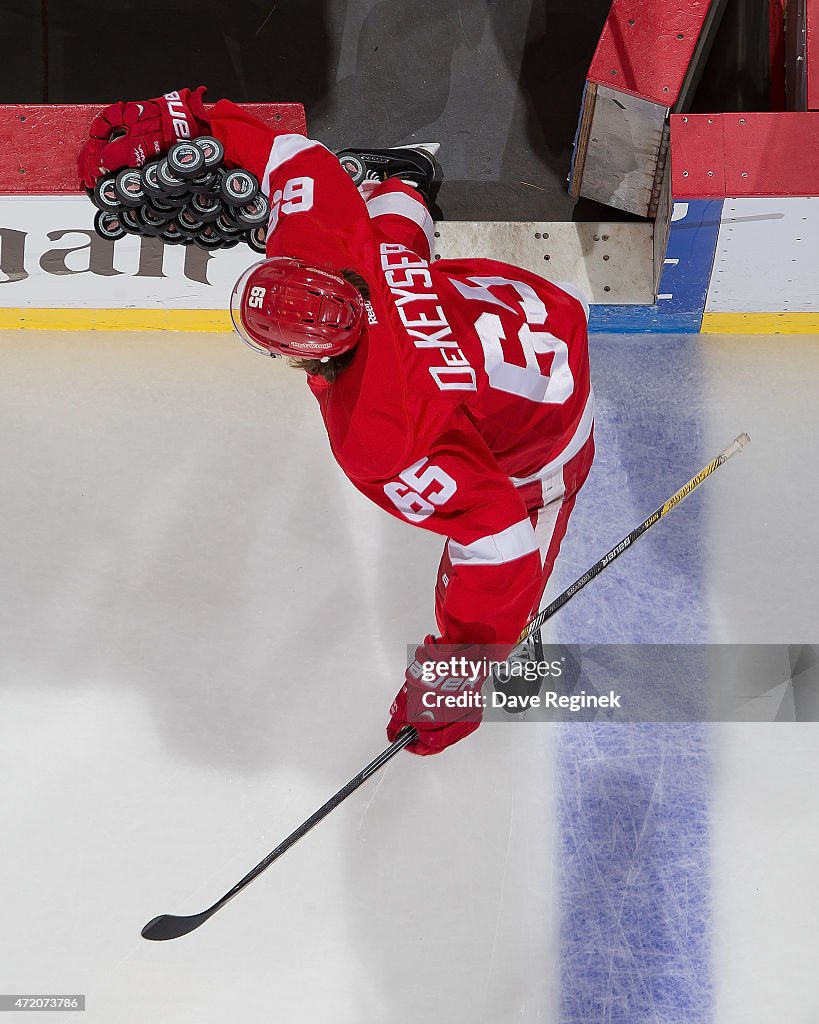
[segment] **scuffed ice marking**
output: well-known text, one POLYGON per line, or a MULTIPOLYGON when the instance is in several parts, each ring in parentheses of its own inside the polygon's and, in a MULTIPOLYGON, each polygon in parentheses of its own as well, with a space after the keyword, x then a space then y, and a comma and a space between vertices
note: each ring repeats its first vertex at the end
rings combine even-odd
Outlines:
POLYGON ((712 1000, 708 947, 707 778, 708 755, 704 728, 700 724, 616 726, 579 723, 562 729, 558 801, 561 829, 562 918, 561 923, 562 975, 561 1021, 565 1024, 690 1024, 710 1021, 712 1000))

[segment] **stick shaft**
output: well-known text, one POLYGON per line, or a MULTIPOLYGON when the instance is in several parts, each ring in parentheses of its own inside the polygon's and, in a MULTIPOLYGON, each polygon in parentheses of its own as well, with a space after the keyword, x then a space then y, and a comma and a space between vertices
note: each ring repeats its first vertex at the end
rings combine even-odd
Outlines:
MULTIPOLYGON (((305 835, 402 749, 417 739, 417 730, 407 726, 392 744, 320 807, 209 909, 195 918, 175 918, 167 914, 150 922, 143 931, 143 937, 164 939, 187 933, 197 927, 225 905, 305 835), (184 921, 190 922, 182 927, 162 930, 159 926, 163 921, 177 924, 184 921)), ((741 434, 727 448, 675 493, 660 507, 528 623, 519 639, 518 645, 532 633, 542 628, 543 624, 659 520, 686 498, 697 487, 731 457, 746 446, 750 440, 747 434, 741 434)))
POLYGON ((375 759, 331 797, 234 886, 212 909, 219 909, 243 889, 276 860, 280 857, 347 798, 373 774, 385 765, 392 757, 417 738, 417 731, 413 728, 408 728, 402 732, 394 742, 378 755, 375 759))
POLYGON ((616 545, 553 601, 530 621, 521 634, 518 645, 533 633, 539 631, 548 619, 552 616, 658 521, 679 504, 706 479, 735 454, 743 449, 751 441, 747 433, 742 433, 729 446, 669 498, 666 502, 616 545))

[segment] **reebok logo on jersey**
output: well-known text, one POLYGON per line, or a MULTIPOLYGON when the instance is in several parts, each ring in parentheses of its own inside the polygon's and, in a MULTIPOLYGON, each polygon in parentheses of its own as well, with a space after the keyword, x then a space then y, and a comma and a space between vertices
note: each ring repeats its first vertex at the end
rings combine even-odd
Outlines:
POLYGON ((367 316, 367 322, 371 325, 377 325, 378 321, 372 305, 368 300, 364 300, 364 306, 367 316))

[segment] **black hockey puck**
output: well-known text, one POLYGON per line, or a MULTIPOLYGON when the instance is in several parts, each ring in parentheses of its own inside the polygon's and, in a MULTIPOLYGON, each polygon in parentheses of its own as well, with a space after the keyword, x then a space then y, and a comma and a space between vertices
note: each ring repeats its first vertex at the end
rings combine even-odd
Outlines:
POLYGON ((242 227, 238 226, 232 218, 223 210, 213 223, 215 229, 220 236, 227 241, 237 238, 243 233, 242 227))
POLYGON ((150 200, 144 204, 140 209, 140 216, 144 223, 151 225, 160 226, 165 224, 175 216, 176 212, 176 208, 166 204, 158 205, 162 200, 150 200))
POLYGON ((224 244, 224 240, 218 233, 213 224, 205 224, 202 230, 196 237, 195 241, 198 246, 207 250, 213 250, 222 248, 224 244))
POLYGON ((263 194, 259 193, 248 203, 234 209, 233 214, 236 221, 245 228, 254 228, 260 225, 266 225, 270 214, 270 208, 268 200, 263 194))
POLYGON ((140 227, 140 234, 145 236, 152 237, 159 235, 166 225, 166 221, 148 206, 144 205, 138 209, 131 211, 140 227))
POLYGON ((342 167, 352 180, 356 186, 360 185, 366 178, 367 169, 363 161, 355 155, 350 153, 343 153, 338 157, 342 167))
POLYGON ((177 210, 185 206, 191 197, 190 193, 186 190, 181 190, 180 192, 173 194, 168 194, 163 196, 163 201, 167 203, 172 209, 177 210))
POLYGON ((160 161, 152 161, 144 166, 141 170, 141 175, 143 187, 146 193, 150 197, 161 197, 165 194, 165 190, 159 182, 157 177, 157 173, 160 161))
POLYGON ((115 183, 115 178, 112 174, 99 179, 95 184, 94 193, 94 201, 99 210, 110 212, 118 212, 123 206, 118 194, 115 183))
POLYGON ((240 168, 227 172, 221 183, 220 192, 223 199, 229 206, 243 206, 252 201, 259 191, 259 182, 252 173, 240 168))
POLYGON ((190 236, 195 236, 203 229, 204 224, 188 207, 184 207, 177 215, 176 221, 183 234, 190 236))
POLYGON ((186 192, 186 182, 173 173, 169 167, 167 157, 159 162, 156 173, 157 181, 161 187, 164 195, 178 196, 186 192))
POLYGON ((218 175, 218 171, 209 171, 187 182, 188 192, 191 194, 200 194, 209 192, 216 193, 221 180, 218 175))
POLYGON ((127 232, 122 224, 120 217, 118 213, 103 210, 99 210, 95 216, 94 223, 95 230, 102 238, 115 241, 125 236, 127 232))
POLYGON ((205 159, 205 165, 209 170, 220 166, 224 159, 224 145, 217 139, 210 136, 201 136, 193 140, 194 144, 202 151, 205 159))
POLYGON ((266 254, 266 226, 262 225, 246 232, 244 237, 251 249, 255 252, 262 254, 266 254))
POLYGON ((147 234, 158 234, 164 229, 167 223, 173 217, 173 211, 166 213, 159 212, 151 205, 146 203, 139 209, 138 214, 139 219, 144 226, 147 234))
POLYGON ((192 142, 188 141, 180 141, 173 145, 167 153, 167 165, 170 172, 180 179, 187 181, 201 175, 205 169, 205 156, 201 149, 192 142))
POLYGON ((232 228, 240 232, 245 230, 244 225, 240 224, 236 217, 236 208, 223 205, 219 217, 221 218, 226 229, 232 228))
POLYGON ((151 197, 145 205, 150 207, 166 221, 172 219, 181 205, 177 202, 173 202, 166 198, 151 197))
POLYGON ((115 178, 115 189, 122 205, 134 208, 141 206, 146 201, 146 195, 143 185, 140 170, 132 168, 125 168, 118 173, 115 178))
POLYGON ((211 193, 205 193, 194 195, 189 202, 189 209, 205 223, 215 221, 223 209, 223 205, 218 195, 211 193))
POLYGON ((167 223, 164 229, 158 237, 168 244, 182 244, 186 239, 175 220, 167 223))
POLYGON ((136 210, 131 208, 124 208, 119 215, 120 220, 126 232, 130 234, 144 234, 144 227, 138 218, 136 210))

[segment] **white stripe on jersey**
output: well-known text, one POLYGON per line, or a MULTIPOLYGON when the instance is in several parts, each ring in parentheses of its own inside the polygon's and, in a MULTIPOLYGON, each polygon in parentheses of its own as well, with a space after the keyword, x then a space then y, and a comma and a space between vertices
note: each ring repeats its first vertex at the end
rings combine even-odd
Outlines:
POLYGON ((513 561, 538 550, 539 546, 534 529, 528 517, 497 534, 484 537, 468 545, 458 545, 452 540, 448 540, 448 552, 452 564, 489 565, 502 564, 513 561))
POLYGON ((543 568, 553 537, 565 495, 565 483, 563 479, 563 472, 562 468, 542 482, 542 504, 537 513, 536 523, 534 529, 541 557, 541 567, 543 568))
POLYGON ((307 149, 323 145, 318 142, 297 134, 281 134, 275 139, 266 165, 262 181, 262 190, 267 196, 269 185, 269 176, 283 164, 299 153, 307 149))
POLYGON ((511 481, 516 487, 542 480, 564 465, 579 452, 591 434, 594 420, 594 396, 593 391, 590 387, 590 393, 582 415, 574 435, 560 454, 535 473, 525 478, 511 477, 511 481))
POLYGON ((366 205, 371 218, 387 215, 394 215, 404 217, 419 226, 425 234, 429 248, 428 256, 431 257, 434 247, 434 223, 424 203, 404 193, 386 193, 368 200, 366 205))

